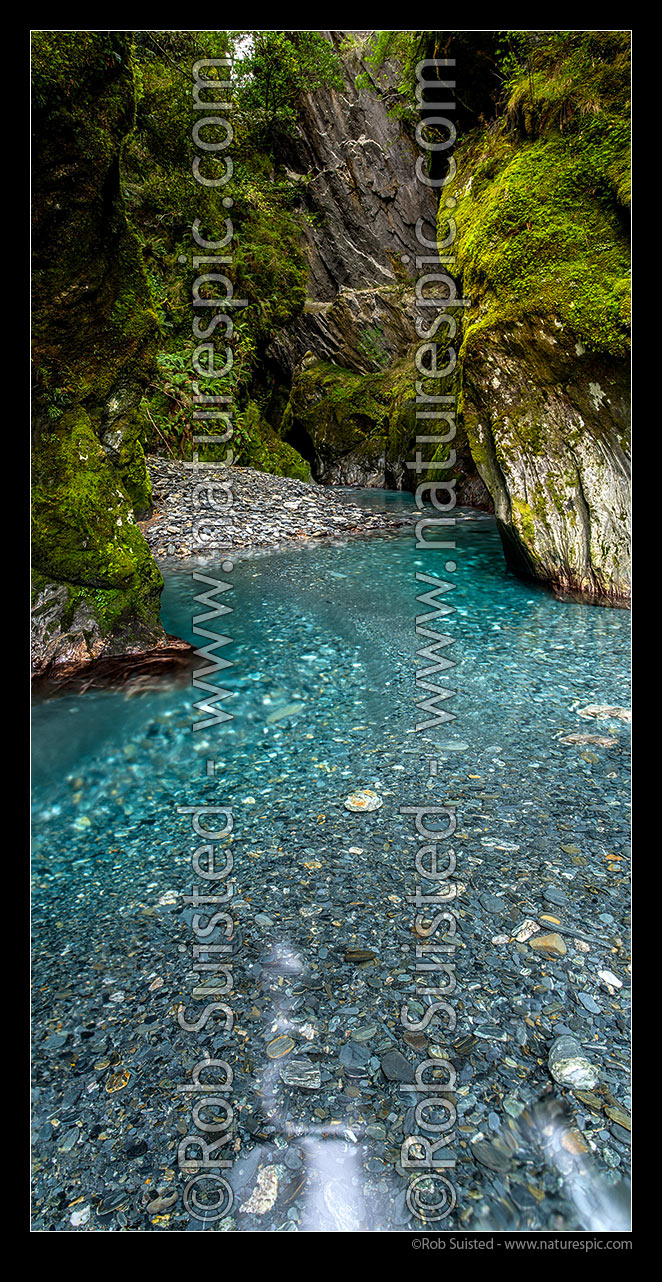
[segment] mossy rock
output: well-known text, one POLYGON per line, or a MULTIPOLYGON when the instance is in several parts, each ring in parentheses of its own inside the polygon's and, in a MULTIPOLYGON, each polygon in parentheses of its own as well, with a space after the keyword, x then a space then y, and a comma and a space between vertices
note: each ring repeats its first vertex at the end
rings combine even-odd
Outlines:
MULTIPOLYGON (((305 361, 294 377, 290 399, 284 419, 284 430, 302 429, 308 436, 315 458, 315 473, 323 482, 361 484, 414 490, 422 477, 406 466, 418 447, 424 461, 445 461, 454 447, 461 464, 455 474, 460 483, 467 471, 474 472, 466 438, 460 420, 456 424, 457 434, 453 442, 436 446, 433 441, 416 447, 416 436, 445 436, 449 425, 435 426, 435 420, 419 419, 416 414, 432 406, 417 400, 420 384, 425 383, 425 395, 450 395, 457 391, 457 376, 422 380, 415 364, 416 347, 412 347, 404 356, 379 372, 362 374, 325 361, 305 361)), ((440 467, 425 469, 425 480, 443 480, 449 470, 440 467)))
POLYGON ((451 215, 445 202, 439 206, 438 239, 447 241, 451 216, 455 224, 454 246, 466 307, 459 350, 460 398, 473 459, 492 496, 507 558, 516 572, 595 599, 622 600, 629 594, 629 431, 628 378, 629 328, 629 248, 626 223, 629 117, 629 33, 548 33, 532 46, 528 63, 512 70, 501 117, 472 130, 456 150, 457 173, 444 194, 457 202, 451 215))
POLYGON ((120 189, 120 150, 134 119, 134 82, 130 38, 123 33, 36 32, 33 36, 34 209, 33 316, 33 568, 41 606, 35 611, 35 666, 67 653, 90 657, 160 643, 164 634, 158 618, 162 579, 133 517, 148 515, 152 498, 142 445, 141 396, 153 377, 158 328, 138 243, 127 224, 120 189), (53 646, 58 635, 70 637, 64 647, 53 646), (39 629, 48 615, 48 635, 39 629))

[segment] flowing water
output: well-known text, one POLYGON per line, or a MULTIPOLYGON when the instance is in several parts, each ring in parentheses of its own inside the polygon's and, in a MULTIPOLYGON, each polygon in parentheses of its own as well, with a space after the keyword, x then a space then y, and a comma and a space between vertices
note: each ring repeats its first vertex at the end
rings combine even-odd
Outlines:
MULTIPOLYGON (((36 705, 33 720, 35 1211, 37 1228, 200 1229, 183 1205, 178 1146, 192 1126, 192 1096, 179 1088, 207 1052, 233 1065, 232 1208, 211 1227, 246 1231, 413 1227, 397 1159, 417 1101, 403 1078, 389 1080, 380 1064, 391 1049, 415 1063, 426 1056, 402 1040, 401 1003, 420 1000, 414 961, 415 827, 400 805, 455 802, 460 947, 456 959, 458 1024, 450 1043, 472 1033, 474 1047, 458 1051, 457 1207, 443 1227, 519 1226, 574 1222, 558 1174, 536 1168, 543 1197, 532 1197, 520 1172, 471 1161, 469 1144, 493 1134, 550 1086, 544 1049, 563 1028, 619 1065, 628 1054, 619 993, 605 1001, 596 968, 624 963, 628 774, 627 725, 578 716, 585 705, 628 705, 628 613, 562 602, 507 572, 493 518, 461 510, 455 532, 455 570, 444 573, 444 553, 415 551, 412 531, 290 547, 238 560, 231 577, 213 563, 164 566, 163 622, 167 630, 193 642, 192 617, 203 612, 192 570, 233 583, 223 599, 233 610, 206 627, 231 636, 223 678, 231 721, 193 733, 195 695, 188 681, 60 696, 36 705), (233 806, 234 950, 233 1029, 210 1022, 196 1033, 180 1029, 176 1012, 183 1002, 191 1023, 211 999, 192 996, 201 979, 192 964, 191 855, 195 847, 187 805, 233 806), (453 722, 416 734, 415 633, 417 571, 443 574, 453 609, 436 627, 452 637, 453 722), (547 962, 508 940, 519 922, 548 911, 598 940, 581 954, 566 933, 567 957, 547 962), (289 1037, 311 1073, 308 1089, 282 1082, 274 1039, 289 1037), (384 804, 371 814, 349 813, 343 801, 358 789, 372 789, 384 804), (348 946, 375 953, 359 966, 345 959, 348 946), (606 744, 561 741, 576 734, 603 736, 606 744), (551 885, 562 900, 540 898, 551 885), (576 996, 593 995, 594 1012, 576 996)), ((625 1152, 592 1113, 579 1126, 612 1183, 624 1174, 625 1152)), ((411 508, 411 497, 350 493, 353 501, 411 508)), ((602 1063, 614 1098, 627 1107, 621 1072, 602 1063)))

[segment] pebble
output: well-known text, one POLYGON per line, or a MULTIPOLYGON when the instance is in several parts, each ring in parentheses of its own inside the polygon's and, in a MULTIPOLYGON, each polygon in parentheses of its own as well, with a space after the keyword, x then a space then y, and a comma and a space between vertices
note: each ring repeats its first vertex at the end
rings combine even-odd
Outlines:
POLYGON ((608 970, 598 971, 598 976, 602 983, 610 992, 621 989, 623 986, 623 981, 610 971, 608 970))
POLYGON ((547 886, 543 892, 543 896, 546 902, 548 902, 560 907, 565 907, 568 903, 568 896, 562 891, 555 887, 547 886))
POLYGON ((370 1051, 365 1047, 355 1042, 350 1041, 341 1047, 339 1054, 340 1061, 346 1068, 351 1069, 359 1067, 362 1068, 368 1064, 370 1059, 370 1051))
MULTIPOLYGON (((235 466, 227 469, 225 476, 231 488, 232 507, 223 509, 205 508, 205 544, 196 549, 193 516, 204 500, 205 489, 198 490, 198 499, 194 502, 194 491, 207 480, 218 483, 218 470, 204 465, 186 468, 174 460, 149 455, 147 462, 152 488, 153 512, 149 519, 138 524, 155 557, 186 558, 196 551, 207 554, 218 549, 268 548, 307 538, 338 538, 339 534, 357 534, 387 529, 396 530, 410 523, 410 519, 394 513, 377 512, 354 504, 349 496, 332 488, 235 466)), ((292 707, 270 715, 273 722, 298 713, 302 706, 292 707)))
POLYGON ((555 1040, 548 1055, 548 1068, 555 1081, 561 1085, 580 1090, 592 1090, 600 1080, 600 1073, 585 1056, 579 1043, 572 1037, 563 1035, 555 1040))
POLYGON ((504 914, 508 906, 506 901, 502 898, 489 894, 484 894, 479 897, 481 905, 490 915, 499 916, 504 914))
POLYGON ((272 1208, 278 1196, 279 1178, 284 1171, 283 1166, 269 1165, 262 1168, 258 1173, 258 1181, 248 1200, 239 1207, 240 1212, 248 1214, 264 1215, 272 1208))
POLYGON ((539 924, 531 919, 526 919, 517 929, 513 934, 512 938, 518 942, 522 943, 526 942, 535 934, 540 930, 539 924))
POLYGON ((319 1066, 314 1064, 308 1059, 304 1057, 297 1058, 292 1057, 280 1068, 280 1079, 286 1085, 307 1091, 319 1089, 321 1085, 321 1075, 319 1066))
POLYGON ((42 1044, 42 1049, 47 1050, 57 1050, 63 1048, 68 1039, 68 1034, 64 1033, 56 1033, 50 1035, 42 1044))
POLYGON ((81 1133, 78 1127, 73 1127, 64 1133, 58 1145, 59 1150, 63 1152, 68 1152, 78 1143, 81 1133))
POLYGON ((588 1011, 593 1014, 600 1014, 600 1008, 591 995, 584 992, 577 992, 577 1001, 588 1011))
POLYGON ((558 933, 553 932, 548 934, 538 936, 529 940, 529 947, 535 950, 551 957, 562 957, 566 955, 567 949, 564 941, 558 933))
POLYGON ((364 949, 357 947, 348 947, 345 951, 344 960, 347 962, 360 964, 370 962, 376 960, 376 955, 374 951, 369 949, 364 949))
POLYGON ((361 1043, 373 1040, 378 1031, 376 1023, 375 1024, 352 1030, 350 1035, 353 1041, 361 1043))
POLYGON ((346 798, 344 805, 347 810, 353 812, 372 812, 382 807, 383 803, 382 799, 373 791, 369 789, 365 789, 352 794, 346 798))
POLYGON ((384 1075, 388 1080, 406 1083, 413 1083, 415 1080, 414 1070, 400 1051, 392 1050, 385 1054, 381 1060, 381 1068, 384 1075))
POLYGON ((269 1043, 266 1048, 266 1054, 271 1059, 277 1059, 290 1053, 294 1049, 295 1044, 292 1038, 287 1035, 280 1035, 269 1043))
POLYGON ((69 1223, 75 1228, 81 1227, 88 1223, 90 1219, 91 1211, 89 1204, 74 1210, 70 1217, 69 1223))
POLYGON ((623 707, 592 704, 586 706, 578 711, 578 715, 584 717, 591 717, 599 720, 604 719, 618 719, 627 722, 631 722, 631 710, 623 707))

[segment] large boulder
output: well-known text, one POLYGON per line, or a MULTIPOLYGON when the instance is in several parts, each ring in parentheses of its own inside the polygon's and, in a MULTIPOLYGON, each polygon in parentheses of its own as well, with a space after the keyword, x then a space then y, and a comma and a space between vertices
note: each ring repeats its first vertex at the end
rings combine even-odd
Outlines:
POLYGON ((627 602, 630 590, 629 363, 588 352, 562 328, 536 318, 480 333, 465 358, 463 387, 464 421, 476 465, 494 501, 506 559, 521 576, 550 583, 558 593, 608 603, 627 602))
POLYGON ((463 423, 479 471, 493 498, 506 558, 516 572, 550 585, 556 592, 602 603, 627 603, 630 591, 629 476, 629 37, 627 32, 538 33, 510 79, 498 117, 471 130, 457 147, 457 173, 439 209, 439 238, 445 239, 454 220, 457 264, 467 305, 459 356, 463 423))

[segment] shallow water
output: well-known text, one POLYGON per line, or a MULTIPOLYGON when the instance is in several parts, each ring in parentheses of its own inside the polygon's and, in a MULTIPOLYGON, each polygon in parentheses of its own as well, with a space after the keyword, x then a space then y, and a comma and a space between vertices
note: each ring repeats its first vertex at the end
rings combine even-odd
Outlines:
MULTIPOLYGON (((237 1199, 222 1228, 291 1231, 410 1227, 387 1137, 365 1137, 365 1126, 396 1127, 398 1085, 380 1077, 379 1060, 390 1040, 399 1050, 399 999, 414 988, 411 955, 412 913, 404 899, 416 889, 414 823, 398 807, 430 798, 457 801, 457 876, 474 894, 511 892, 521 917, 531 914, 531 897, 547 880, 567 887, 577 922, 590 932, 602 912, 605 937, 623 928, 624 885, 605 875, 605 859, 622 859, 627 839, 627 726, 578 718, 585 704, 628 705, 629 617, 626 612, 561 602, 507 572, 493 518, 465 511, 457 522, 450 599, 455 611, 437 627, 454 636, 450 707, 457 719, 433 731, 416 734, 415 633, 416 571, 443 574, 444 552, 415 552, 412 532, 303 545, 239 559, 231 576, 209 561, 197 570, 232 583, 230 615, 208 626, 232 637, 223 679, 233 720, 195 734, 191 684, 62 696, 35 706, 33 721, 34 1016, 37 1227, 69 1231, 77 1199, 92 1208, 86 1228, 197 1229, 179 1201, 156 1210, 147 1191, 163 1184, 182 1191, 175 1149, 190 1122, 190 1102, 174 1087, 203 1051, 220 1048, 235 1068, 237 1199), (180 1000, 191 1006, 190 917, 180 898, 190 889, 192 841, 189 817, 176 808, 195 804, 233 805, 235 902, 241 943, 236 952, 233 1034, 181 1032, 175 1018, 180 1000), (319 1092, 287 1094, 264 1048, 283 1030, 298 1033, 305 1018, 314 1036, 299 1043, 323 1069, 319 1092), (336 1044, 377 1012, 382 1022, 371 1064, 357 1066, 358 1093, 347 1096, 336 1044), (260 1216, 246 1206, 260 1148, 281 1187, 305 1167, 309 1180, 260 1216), (342 802, 359 787, 375 790, 385 804, 373 814, 349 814, 342 802), (342 960, 345 945, 375 948, 376 964, 357 971, 342 960), (612 746, 564 745, 559 737, 574 733, 609 734, 612 746), (261 1103, 275 1106, 261 1131, 246 1124, 261 1103), (312 998, 298 985, 308 976, 322 985, 312 998), (331 1121, 343 1123, 342 1139, 324 1137, 331 1121), (299 1151, 292 1151, 292 1125, 300 1127, 299 1151), (437 777, 428 778, 428 758, 438 760, 437 777), (54 1033, 68 1040, 40 1051, 54 1033)), ((457 964, 462 1021, 511 1024, 521 996, 554 1034, 530 973, 517 959, 501 966, 483 928, 457 964), (480 998, 485 976, 497 977, 493 1000, 480 998)), ((164 568, 163 622, 167 630, 192 641, 197 586, 181 563, 164 568)), ((496 1058, 465 1071, 473 1130, 490 1115, 488 1083, 496 1058)), ((480 1168, 463 1176, 467 1198, 447 1224, 475 1228, 476 1186, 491 1173, 480 1168)), ((572 973, 547 967, 562 1005, 575 987, 572 973)), ((604 1028, 582 1011, 584 1036, 601 1045, 604 1028)), ((350 499, 393 506, 393 498, 348 491, 350 499)), ((542 1083, 531 1078, 522 1097, 534 1101, 542 1083)), ((548 1224, 535 1202, 523 1214, 548 1224)), ((498 1223, 493 1185, 485 1196, 498 1223)))

